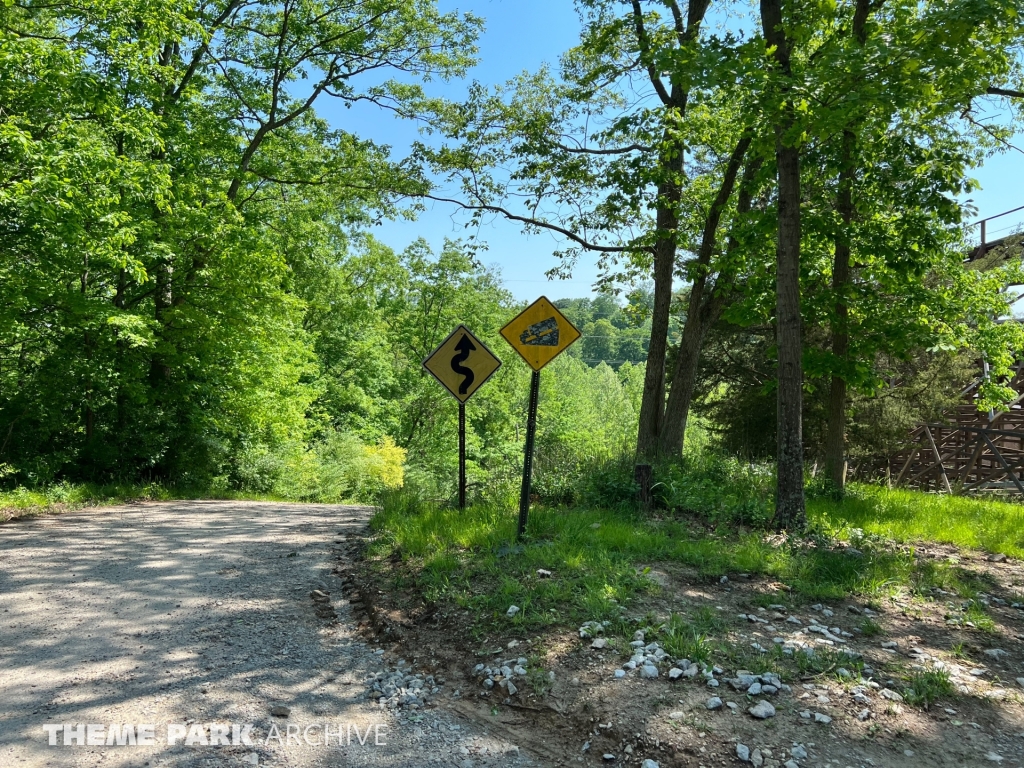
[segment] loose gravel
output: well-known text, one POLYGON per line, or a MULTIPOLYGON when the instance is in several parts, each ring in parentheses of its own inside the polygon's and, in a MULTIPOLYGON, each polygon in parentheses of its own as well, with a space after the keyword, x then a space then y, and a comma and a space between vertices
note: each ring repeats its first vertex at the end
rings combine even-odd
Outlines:
POLYGON ((0 524, 0 767, 70 766, 198 768, 235 765, 408 767, 434 765, 458 767, 536 765, 518 746, 488 732, 486 725, 444 709, 444 702, 460 694, 447 690, 442 676, 418 668, 429 659, 394 659, 358 634, 355 613, 333 568, 349 537, 360 535, 371 512, 365 507, 205 501, 138 504, 0 524), (64 730, 56 731, 57 746, 49 746, 45 724, 97 725, 155 725, 155 744, 150 746, 62 745, 64 730), (208 745, 218 724, 252 725, 246 744, 208 745), (168 727, 181 724, 188 734, 168 745, 168 727), (323 745, 323 726, 343 736, 323 745))

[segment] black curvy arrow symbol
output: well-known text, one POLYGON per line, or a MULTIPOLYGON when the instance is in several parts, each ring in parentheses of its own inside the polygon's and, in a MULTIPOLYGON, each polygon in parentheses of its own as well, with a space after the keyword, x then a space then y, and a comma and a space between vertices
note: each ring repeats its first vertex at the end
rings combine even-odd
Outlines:
POLYGON ((452 358, 451 367, 454 372, 465 377, 459 388, 459 394, 465 395, 475 379, 475 374, 471 369, 460 365, 467 360, 471 352, 477 349, 465 333, 455 347, 459 353, 452 358))

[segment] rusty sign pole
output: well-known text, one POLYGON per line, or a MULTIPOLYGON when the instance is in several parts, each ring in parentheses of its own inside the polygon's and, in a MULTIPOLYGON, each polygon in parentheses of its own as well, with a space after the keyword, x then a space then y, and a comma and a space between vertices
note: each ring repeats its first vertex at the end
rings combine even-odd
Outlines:
POLYGON ((464 511, 466 506, 466 420, 465 403, 460 401, 459 406, 459 482, 458 503, 460 511, 464 511))
POLYGON ((532 374, 528 410, 528 416, 525 446, 524 466, 517 532, 517 539, 521 540, 524 536, 528 520, 530 501, 533 456, 536 428, 536 422, 539 392, 540 372, 535 370, 532 374))

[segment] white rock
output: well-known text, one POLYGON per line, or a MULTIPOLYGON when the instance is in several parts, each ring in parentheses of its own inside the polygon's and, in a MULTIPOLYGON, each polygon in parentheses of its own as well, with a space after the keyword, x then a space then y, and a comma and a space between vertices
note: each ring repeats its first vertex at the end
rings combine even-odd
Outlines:
POLYGON ((507 687, 508 694, 511 696, 516 694, 518 689, 515 686, 511 681, 509 681, 507 687))
POLYGON ((997 753, 990 751, 986 754, 986 759, 992 762, 1001 763, 1004 758, 997 753))
POLYGON ((716 688, 720 685, 719 681, 713 678, 707 679, 707 686, 712 688, 716 688))
POLYGON ((755 749, 751 754, 751 763, 757 768, 761 768, 764 763, 764 757, 759 749, 755 749))
POLYGON ((882 697, 895 702, 902 703, 904 700, 902 695, 890 689, 882 689, 880 693, 882 697))
POLYGON ((621 669, 617 669, 614 673, 614 677, 617 678, 622 678, 626 676, 626 674, 625 670, 621 669))
POLYGON ((799 760, 806 759, 808 755, 805 747, 801 744, 795 744, 790 751, 790 755, 795 759, 799 760))
POLYGON ((814 714, 814 721, 818 723, 828 724, 832 722, 832 718, 822 713, 816 712, 814 714))
POLYGON ((800 717, 804 719, 810 719, 811 715, 810 711, 808 710, 802 710, 799 714, 800 717))
POLYGON ((640 676, 647 679, 653 679, 658 677, 659 673, 657 667, 649 664, 646 664, 640 668, 640 676))
POLYGON ((1020 678, 1016 678, 1016 681, 1019 686, 1024 687, 1024 677, 1018 677, 1020 678))
POLYGON ((767 719, 775 716, 776 711, 773 705, 766 701, 761 701, 754 706, 748 709, 749 714, 758 719, 767 719))
POLYGON ((659 763, 651 759, 645 759, 641 765, 641 768, 660 768, 659 763))
POLYGON ((721 709, 723 705, 723 700, 719 697, 715 696, 709 698, 706 702, 706 708, 713 711, 716 710, 721 709))
POLYGON ((676 667, 672 667, 668 672, 668 676, 670 680, 674 680, 680 677, 684 674, 683 670, 676 667))
POLYGON ((683 676, 687 678, 692 678, 696 676, 699 671, 696 665, 692 664, 683 670, 683 676))
POLYGON ((736 747, 736 751, 737 757, 740 761, 745 762, 750 762, 750 751, 748 747, 744 744, 738 743, 736 747))
POLYGON ((602 755, 603 760, 610 762, 615 760, 615 755, 610 753, 606 753, 602 755))
POLYGON ((590 647, 594 649, 601 649, 605 648, 608 642, 606 638, 601 637, 596 639, 592 642, 590 647))
POLYGON ((685 712, 681 711, 682 710, 678 710, 670 713, 669 718, 673 720, 679 720, 685 717, 685 712))
POLYGON ((881 648, 886 649, 894 649, 898 648, 898 643, 895 641, 888 641, 881 644, 881 648))
POLYGON ((506 612, 506 616, 510 618, 515 616, 520 610, 519 606, 511 605, 506 612))
POLYGON ((753 682, 755 683, 751 684, 747 691, 748 694, 753 696, 760 695, 762 691, 762 684, 758 682, 753 682))
POLYGON ((793 759, 787 761, 783 764, 785 768, 800 768, 799 764, 793 759))
POLYGON ((997 660, 1001 658, 1010 655, 1005 650, 999 649, 989 649, 984 651, 985 655, 986 655, 997 660))

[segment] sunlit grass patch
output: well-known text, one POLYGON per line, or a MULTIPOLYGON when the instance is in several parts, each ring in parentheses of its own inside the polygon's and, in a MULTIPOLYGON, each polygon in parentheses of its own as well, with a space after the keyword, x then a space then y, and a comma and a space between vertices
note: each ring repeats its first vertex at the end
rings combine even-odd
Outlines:
POLYGON ((914 673, 910 679, 909 684, 903 691, 904 700, 913 706, 919 706, 926 709, 937 700, 955 696, 956 690, 950 679, 949 674, 944 670, 931 670, 914 673))
POLYGON ((808 499, 808 511, 810 519, 833 531, 855 528, 867 533, 906 542, 918 540, 945 543, 1003 553, 1013 557, 1024 557, 1024 504, 984 498, 943 495, 857 484, 852 486, 841 502, 825 498, 808 499))
POLYGON ((997 627, 994 621, 991 617, 979 603, 973 602, 965 612, 963 617, 965 622, 982 632, 988 634, 995 634, 997 631, 997 627))

